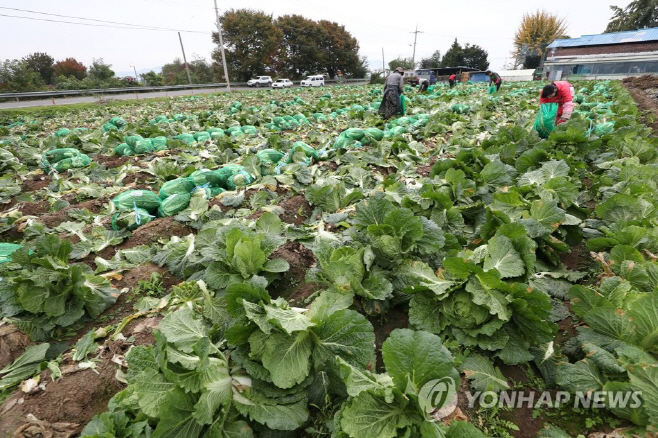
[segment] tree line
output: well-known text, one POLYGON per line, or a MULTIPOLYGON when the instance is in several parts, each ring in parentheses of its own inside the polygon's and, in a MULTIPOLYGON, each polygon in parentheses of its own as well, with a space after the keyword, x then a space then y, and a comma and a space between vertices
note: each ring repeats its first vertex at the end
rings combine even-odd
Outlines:
POLYGON ((489 67, 488 52, 478 45, 473 45, 466 43, 463 47, 456 38, 453 43, 442 57, 440 50, 435 50, 430 57, 423 58, 417 63, 411 58, 396 58, 388 63, 389 69, 393 70, 399 66, 406 70, 412 70, 416 68, 426 69, 456 67, 468 67, 477 69, 483 71, 489 67))
MULTIPOLYGON (((234 81, 245 81, 257 75, 267 75, 285 77, 296 79, 312 74, 328 74, 331 79, 340 73, 346 76, 362 78, 368 73, 366 58, 359 57, 359 43, 341 24, 325 20, 314 21, 296 14, 282 16, 276 19, 262 11, 247 9, 231 9, 220 17, 228 71, 230 79, 234 81)), ((212 55, 218 78, 223 79, 221 52, 216 49, 212 55)), ((219 39, 217 32, 213 33, 213 41, 218 45, 219 39)))
MULTIPOLYGON (((26 92, 53 89, 63 90, 80 89, 93 89, 134 87, 142 85, 152 86, 188 84, 188 80, 183 62, 177 58, 172 62, 165 64, 160 74, 153 71, 140 75, 139 79, 131 76, 121 78, 117 77, 110 64, 105 63, 102 58, 96 59, 88 66, 71 57, 55 62, 54 58, 46 53, 36 52, 19 59, 7 60, 0 63, 0 92, 26 92)), ((211 64, 204 59, 198 58, 188 63, 191 78, 193 83, 210 83, 215 81, 215 70, 211 64)))

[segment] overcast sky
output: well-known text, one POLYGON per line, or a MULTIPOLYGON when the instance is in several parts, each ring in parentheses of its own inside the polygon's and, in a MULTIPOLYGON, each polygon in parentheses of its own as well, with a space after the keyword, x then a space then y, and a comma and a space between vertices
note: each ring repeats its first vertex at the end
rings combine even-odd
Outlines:
MULTIPOLYGON (((631 0, 497 0, 461 0, 399 1, 395 3, 388 1, 326 0, 217 0, 221 12, 233 8, 249 8, 272 13, 274 17, 295 13, 314 20, 325 19, 340 23, 359 40, 361 55, 366 55, 371 69, 381 69, 383 46, 386 63, 397 56, 412 57, 415 26, 419 29, 415 60, 430 56, 436 49, 445 54, 455 37, 462 43, 478 44, 488 51, 492 69, 501 69, 510 59, 513 37, 523 14, 542 8, 566 18, 570 37, 603 32, 611 16, 609 5, 626 6, 631 0)), ((57 60, 72 56, 87 65, 95 58, 104 58, 119 75, 127 75, 135 65, 139 72, 159 67, 182 54, 176 31, 154 31, 124 28, 100 27, 113 25, 108 23, 83 21, 94 26, 77 25, 8 17, 6 15, 75 22, 83 22, 76 19, 31 13, 8 9, 14 8, 39 12, 195 32, 181 32, 188 60, 198 57, 209 59, 213 46, 209 34, 214 28, 215 14, 212 0, 0 0, 0 58, 19 58, 36 51, 48 53, 57 60)))

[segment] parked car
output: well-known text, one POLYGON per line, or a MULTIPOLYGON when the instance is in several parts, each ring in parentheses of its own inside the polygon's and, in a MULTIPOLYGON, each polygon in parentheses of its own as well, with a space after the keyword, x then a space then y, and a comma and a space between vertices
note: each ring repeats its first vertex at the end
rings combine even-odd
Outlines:
POLYGON ((312 75, 314 76, 309 76, 305 79, 301 81, 300 85, 304 87, 317 87, 324 86, 325 84, 325 80, 323 75, 312 75))
POLYGON ((272 83, 272 88, 288 88, 293 86, 293 82, 288 79, 279 79, 272 83))
POLYGON ((255 78, 248 81, 247 84, 250 87, 254 87, 252 86, 259 87, 263 86, 267 87, 271 86, 273 82, 271 77, 269 76, 259 76, 255 78))

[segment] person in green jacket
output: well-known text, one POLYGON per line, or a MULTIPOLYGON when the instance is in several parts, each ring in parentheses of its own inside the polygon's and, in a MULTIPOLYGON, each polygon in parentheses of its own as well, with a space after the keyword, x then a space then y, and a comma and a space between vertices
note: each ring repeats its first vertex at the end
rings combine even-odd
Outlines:
POLYGON ((502 79, 498 73, 492 72, 488 69, 485 73, 490 79, 490 85, 493 85, 492 84, 496 86, 496 91, 499 91, 500 87, 502 83, 502 79))

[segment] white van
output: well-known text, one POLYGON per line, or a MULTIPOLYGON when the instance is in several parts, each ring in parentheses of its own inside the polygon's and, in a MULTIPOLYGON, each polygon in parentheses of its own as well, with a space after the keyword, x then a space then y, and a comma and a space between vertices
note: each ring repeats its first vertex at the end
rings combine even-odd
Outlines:
POLYGON ((325 84, 324 80, 324 76, 320 75, 312 75, 314 76, 309 76, 304 80, 301 81, 300 85, 303 87, 317 87, 324 86, 325 84))

